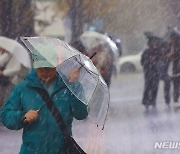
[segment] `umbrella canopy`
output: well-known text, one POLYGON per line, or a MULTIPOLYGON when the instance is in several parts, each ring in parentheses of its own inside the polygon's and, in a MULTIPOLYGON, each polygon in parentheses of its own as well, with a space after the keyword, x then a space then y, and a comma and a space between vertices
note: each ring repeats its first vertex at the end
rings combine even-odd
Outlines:
POLYGON ((115 58, 119 57, 119 54, 118 49, 115 43, 106 35, 93 31, 87 31, 83 33, 80 38, 81 41, 86 48, 88 50, 93 48, 101 44, 105 44, 103 45, 108 46, 113 53, 115 58))
POLYGON ((16 41, 12 39, 10 39, 6 37, 0 36, 0 48, 4 49, 10 53, 22 64, 26 67, 29 68, 31 68, 31 61, 30 56, 26 48, 21 45, 21 44, 16 41))
POLYGON ((109 105, 109 99, 110 99, 108 87, 102 77, 99 73, 96 68, 93 64, 90 58, 82 54, 78 51, 64 42, 60 40, 55 38, 39 37, 27 37, 25 38, 21 38, 24 43, 31 52, 35 51, 40 53, 49 63, 56 67, 58 73, 62 78, 65 83, 69 89, 80 101, 88 106, 89 110, 89 117, 99 125, 104 125, 105 120, 107 113, 109 105), (73 70, 79 70, 79 75, 78 79, 74 82, 69 81, 70 75, 73 70))

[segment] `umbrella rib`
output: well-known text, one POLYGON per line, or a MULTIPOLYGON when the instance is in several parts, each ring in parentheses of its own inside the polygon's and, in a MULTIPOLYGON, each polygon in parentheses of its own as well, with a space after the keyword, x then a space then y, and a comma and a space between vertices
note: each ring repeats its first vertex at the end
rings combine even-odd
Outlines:
MULTIPOLYGON (((104 119, 102 130, 104 129, 105 123, 107 118, 107 114, 109 109, 109 103, 108 103, 107 112, 106 111, 105 121, 104 119)), ((92 95, 93 96, 97 88, 97 84, 94 91, 92 95)), ((98 77, 98 84, 100 82, 100 79, 98 77)), ((109 95, 109 101, 107 102, 111 101, 110 100, 110 93, 109 95)), ((91 99, 88 101, 90 102, 92 98, 91 96, 91 99)), ((97 126, 98 128, 98 125, 97 126)))
MULTIPOLYGON (((93 96, 97 88, 98 83, 97 85, 96 83, 96 86, 92 95, 93 96)), ((92 98, 91 96, 91 99, 88 101, 91 102, 92 98)), ((99 79, 98 77, 98 81, 99 83, 99 79)), ((96 122, 98 123, 97 120, 96 122)), ((98 125, 97 124, 97 126, 98 126, 98 125)))
MULTIPOLYGON (((110 105, 109 104, 111 103, 108 103, 107 110, 107 111, 103 125, 102 131, 104 129, 105 123, 107 119, 107 115, 109 110, 110 105)), ((109 98, 108 102, 111 102, 110 101, 110 92, 109 94, 109 98)))
MULTIPOLYGON (((82 65, 84 64, 82 64, 78 61, 76 56, 80 56, 80 54, 77 54, 69 58, 62 62, 64 63, 72 58, 75 58, 77 62, 81 65, 82 65)), ((91 73, 98 76, 100 75, 90 70, 85 66, 87 65, 84 65, 85 70, 86 69, 89 74, 91 74, 91 73)))
MULTIPOLYGON (((80 58, 80 54, 76 54, 78 55, 75 55, 65 60, 63 63, 66 62, 66 61, 72 59, 70 58, 75 58, 76 62, 77 62, 81 65, 79 69, 81 69, 83 66, 88 72, 88 73, 92 72, 93 74, 100 75, 98 74, 97 74, 94 72, 88 69, 85 64, 80 63, 76 56, 79 56, 80 58)), ((81 58, 80 59, 81 61, 81 58)))

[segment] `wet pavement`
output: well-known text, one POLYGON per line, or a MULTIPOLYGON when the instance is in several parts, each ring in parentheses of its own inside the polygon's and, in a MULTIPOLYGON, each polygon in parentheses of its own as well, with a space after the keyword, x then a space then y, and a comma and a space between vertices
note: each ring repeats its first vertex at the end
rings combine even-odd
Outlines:
MULTIPOLYGON (((78 142, 88 154, 180 154, 180 149, 176 148, 172 149, 155 149, 154 147, 156 142, 180 142, 180 110, 176 110, 175 104, 172 102, 170 107, 167 107, 165 103, 163 98, 162 83, 160 83, 160 89, 158 94, 157 105, 157 110, 150 110, 150 113, 145 112, 144 106, 141 105, 141 102, 143 90, 143 74, 123 74, 113 79, 111 90, 111 99, 110 106, 106 123, 104 131, 102 131, 100 127, 97 128, 90 120, 80 121, 74 121, 73 132, 74 136, 78 142)), ((17 154, 19 150, 21 142, 21 135, 22 131, 11 131, 4 128, 0 125, 0 154, 17 154)))
POLYGON ((21 142, 21 138, 22 130, 18 131, 13 130, 9 130, 5 128, 1 125, 0 126, 0 154, 18 154, 21 142))

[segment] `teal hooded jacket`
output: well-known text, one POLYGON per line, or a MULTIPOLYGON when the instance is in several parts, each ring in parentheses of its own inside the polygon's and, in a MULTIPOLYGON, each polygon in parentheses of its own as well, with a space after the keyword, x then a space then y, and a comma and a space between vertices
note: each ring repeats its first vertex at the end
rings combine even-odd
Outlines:
MULTIPOLYGON (((44 89, 43 85, 35 70, 33 68, 25 79, 17 85, 16 85, 8 99, 4 107, 0 112, 1 119, 3 124, 9 129, 16 130, 23 128, 23 134, 22 138, 23 142, 21 146, 20 153, 18 154, 66 154, 64 144, 63 135, 59 127, 52 114, 49 110, 46 105, 42 109, 36 121, 31 124, 22 124, 22 120, 26 112, 30 110, 37 110, 41 108, 45 103, 35 89, 36 87, 44 89)), ((50 96, 53 102, 58 109, 68 129, 68 133, 72 135, 72 122, 74 116, 77 120, 81 120, 86 118, 88 114, 87 111, 87 106, 78 100, 68 89, 58 74, 55 79, 57 83, 52 90, 52 94, 50 96)))

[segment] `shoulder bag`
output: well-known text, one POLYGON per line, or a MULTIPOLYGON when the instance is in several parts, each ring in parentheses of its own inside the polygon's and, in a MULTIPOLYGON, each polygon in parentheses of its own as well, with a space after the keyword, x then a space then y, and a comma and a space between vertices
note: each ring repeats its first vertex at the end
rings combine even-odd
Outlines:
POLYGON ((62 132, 64 137, 64 142, 67 154, 86 154, 73 138, 73 137, 68 134, 67 132, 67 128, 61 115, 49 96, 48 92, 45 90, 40 88, 36 88, 37 91, 41 96, 48 108, 51 112, 58 124, 58 125, 62 132))

